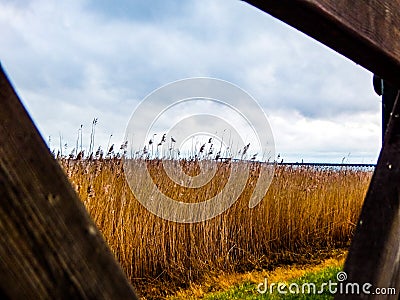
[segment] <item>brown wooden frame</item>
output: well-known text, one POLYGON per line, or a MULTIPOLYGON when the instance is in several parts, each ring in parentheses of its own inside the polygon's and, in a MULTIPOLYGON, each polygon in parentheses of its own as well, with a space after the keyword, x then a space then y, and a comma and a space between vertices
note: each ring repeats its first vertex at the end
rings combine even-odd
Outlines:
POLYGON ((60 166, 51 154, 0 66, 0 239, 0 298, 5 299, 137 299, 133 289, 105 242, 101 234, 89 216, 82 202, 80 201, 60 166))
MULTIPOLYGON (((396 87, 400 87, 400 0, 248 0, 245 1, 278 18, 328 46, 383 78, 396 87)), ((366 197, 344 269, 348 276, 346 283, 357 283, 361 285, 369 283, 378 288, 396 288, 396 295, 357 294, 359 295, 338 294, 335 299, 398 299, 400 290, 400 129, 400 102, 398 93, 384 139, 384 144, 366 197)))
MULTIPOLYGON (((71 298, 100 299, 137 299, 135 293, 85 209, 59 166, 50 153, 2 69, 0 68, 0 272, 0 297, 15 298, 67 299, 71 298)), ((247 2, 297 28, 380 76, 395 86, 400 87, 400 0, 248 0, 247 2)), ((362 211, 345 267, 349 282, 370 283, 378 287, 395 287, 400 291, 400 211, 399 207, 400 189, 400 104, 397 98, 385 137, 385 142, 362 211)), ((337 299, 348 298, 352 299, 381 298, 376 295, 338 295, 337 299)), ((398 294, 386 298, 398 299, 398 294)))

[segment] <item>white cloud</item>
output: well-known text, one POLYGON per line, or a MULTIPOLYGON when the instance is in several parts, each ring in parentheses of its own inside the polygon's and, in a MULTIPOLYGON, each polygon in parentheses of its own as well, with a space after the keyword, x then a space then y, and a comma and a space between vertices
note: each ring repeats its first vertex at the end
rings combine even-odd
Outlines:
POLYGON ((376 162, 379 147, 381 142, 380 137, 380 124, 376 121, 379 117, 379 112, 373 113, 360 113, 356 115, 339 115, 330 119, 313 119, 305 117, 294 111, 286 110, 272 112, 269 119, 273 130, 276 147, 276 152, 287 161, 295 160, 299 161, 302 159, 308 160, 318 158, 327 159, 327 156, 333 162, 341 162, 342 158, 350 155, 348 162, 355 162, 372 163, 376 162))
POLYGON ((246 90, 258 100, 276 125, 274 129, 284 150, 306 155, 308 151, 341 151, 359 153, 365 150, 370 157, 374 157, 379 145, 369 140, 379 140, 379 99, 373 93, 370 74, 358 66, 286 25, 243 2, 208 0, 204 1, 170 2, 156 1, 147 7, 141 2, 122 2, 119 10, 104 2, 93 2, 81 0, 58 2, 42 0, 31 2, 14 2, 0 1, 0 57, 17 90, 45 137, 51 135, 55 140, 61 132, 67 142, 74 144, 80 123, 89 131, 92 118, 98 117, 97 142, 106 145, 112 132, 116 143, 120 144, 127 121, 138 101, 159 86, 178 79, 196 76, 211 76, 231 81, 246 90), (301 137, 307 132, 316 134, 304 141, 301 137), (335 141, 339 138, 347 142, 335 146, 335 141), (355 126, 354 133, 349 135, 348 126, 355 126), (329 135, 319 135, 322 127, 329 135), (288 114, 295 119, 285 119, 288 114))

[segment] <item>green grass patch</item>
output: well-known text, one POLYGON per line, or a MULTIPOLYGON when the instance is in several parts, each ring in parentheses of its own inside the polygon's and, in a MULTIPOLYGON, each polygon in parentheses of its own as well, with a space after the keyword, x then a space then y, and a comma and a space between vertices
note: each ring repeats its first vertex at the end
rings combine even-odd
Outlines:
MULTIPOLYGON (((279 293, 277 289, 277 284, 276 282, 272 289, 272 294, 270 291, 271 283, 267 281, 268 287, 265 293, 261 293, 257 290, 258 284, 251 282, 246 282, 239 285, 235 286, 228 290, 222 292, 218 292, 206 295, 203 299, 212 300, 243 299, 243 300, 266 299, 333 299, 334 295, 329 291, 328 282, 336 283, 337 281, 336 275, 342 269, 339 267, 327 267, 315 273, 308 273, 298 278, 286 282, 282 282, 286 287, 282 289, 288 293, 285 294, 279 293), (303 288, 305 292, 301 292, 303 288)), ((265 285, 263 284, 259 289, 264 292, 265 285)))

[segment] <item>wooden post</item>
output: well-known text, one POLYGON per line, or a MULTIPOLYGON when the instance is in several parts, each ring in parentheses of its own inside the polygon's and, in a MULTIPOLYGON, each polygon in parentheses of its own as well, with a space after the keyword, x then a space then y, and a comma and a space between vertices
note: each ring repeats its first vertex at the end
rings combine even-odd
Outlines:
MULTIPOLYGON (((368 69, 395 87, 400 87, 400 0, 249 0, 245 0, 253 5, 291 25, 323 43, 368 69)), ((344 269, 348 276, 345 283, 372 284, 371 294, 362 293, 356 294, 344 293, 336 295, 336 299, 399 299, 400 287, 400 106, 399 91, 387 101, 383 114, 383 127, 391 111, 389 124, 385 135, 383 147, 366 197, 344 269), (373 294, 375 288, 396 288, 396 295, 373 294), (391 103, 396 98, 395 104, 391 103)))
POLYGON ((126 277, 107 246, 100 233, 86 211, 59 165, 51 155, 44 142, 24 108, 0 65, 0 298, 6 299, 138 299, 126 277))
MULTIPOLYGON (((137 299, 135 294, 102 238, 57 163, 52 157, 0 67, 0 193, 0 298, 49 298, 137 299)), ((400 87, 400 0, 247 0, 252 4, 297 28, 375 73, 395 86, 400 87)), ((366 198, 345 268, 348 273, 350 282, 371 283, 378 287, 400 287, 400 253, 399 249, 400 221, 399 205, 400 191, 400 105, 397 97, 381 155, 366 198)), ((382 298, 382 295, 339 295, 338 298, 382 298)))
POLYGON ((382 141, 384 141, 385 134, 387 129, 388 125, 394 106, 394 105, 399 89, 393 86, 386 81, 382 79, 375 75, 374 74, 373 81, 374 89, 376 93, 382 97, 382 141))
POLYGON ((400 93, 398 92, 386 133, 382 150, 366 197, 349 252, 344 269, 348 276, 346 282, 357 283, 361 286, 366 283, 372 284, 371 293, 376 288, 395 288, 397 293, 393 295, 362 294, 356 295, 338 295, 335 299, 345 299, 351 296, 351 299, 398 299, 400 291, 400 93))

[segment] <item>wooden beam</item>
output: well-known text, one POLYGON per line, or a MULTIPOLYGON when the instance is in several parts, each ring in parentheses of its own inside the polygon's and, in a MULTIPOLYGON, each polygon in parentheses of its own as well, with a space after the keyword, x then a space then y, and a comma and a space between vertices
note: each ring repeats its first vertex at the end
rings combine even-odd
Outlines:
POLYGON ((400 0, 271 0, 245 0, 249 3, 294 27, 319 41, 390 82, 394 85, 400 87, 400 0))
POLYGON ((399 299, 400 287, 400 103, 400 92, 395 89, 400 87, 400 0, 269 0, 245 0, 249 3, 293 26, 368 69, 383 78, 394 86, 393 91, 397 92, 393 97, 395 101, 386 132, 382 149, 362 210, 356 230, 345 265, 344 270, 347 274, 347 280, 342 282, 344 287, 357 282, 359 287, 365 287, 366 283, 370 294, 363 293, 346 293, 346 287, 342 293, 337 294, 335 299, 399 299), (395 288, 395 294, 377 294, 375 288, 395 288))
MULTIPOLYGON (((347 282, 363 284, 368 283, 372 284, 371 293, 375 287, 384 288, 395 288, 397 293, 393 295, 352 295, 352 299, 398 299, 400 291, 400 178, 400 93, 399 91, 385 136, 384 143, 362 210, 356 230, 345 265, 344 270, 348 276, 347 282)), ((349 295, 342 295, 336 296, 336 299, 348 299, 349 295)))
POLYGON ((120 267, 117 263, 98 230, 86 211, 59 165, 51 155, 47 147, 24 108, 0 65, 0 245, 0 298, 5 299, 138 299, 120 267))

